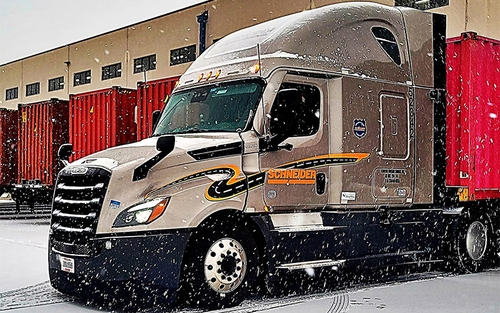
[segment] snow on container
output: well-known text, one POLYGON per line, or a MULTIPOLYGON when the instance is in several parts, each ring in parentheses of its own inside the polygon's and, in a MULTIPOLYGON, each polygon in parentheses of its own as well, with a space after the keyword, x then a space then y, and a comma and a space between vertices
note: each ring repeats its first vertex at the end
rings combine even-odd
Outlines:
POLYGON ((493 198, 500 198, 500 45, 500 41, 480 36, 475 33, 467 32, 456 38, 448 39, 446 55, 447 69, 447 163, 446 173, 447 185, 463 187, 461 200, 475 200, 493 198))
POLYGON ((13 185, 12 195, 17 204, 30 203, 48 203, 51 197, 53 188, 56 181, 58 171, 62 168, 62 164, 57 160, 57 151, 61 144, 68 142, 68 101, 56 99, 28 104, 18 104, 19 117, 18 134, 18 171, 17 184, 13 185))
POLYGON ((0 195, 7 190, 6 188, 10 185, 17 182, 17 141, 18 119, 18 111, 0 108, 0 145, 1 143, 0 152, 0 195))
POLYGON ((152 133, 152 113, 157 110, 162 110, 166 99, 171 93, 179 79, 179 77, 171 77, 173 78, 168 78, 145 82, 139 82, 137 86, 137 93, 138 91, 137 100, 136 118, 137 126, 137 139, 138 141, 149 137, 152 133))
POLYGON ((70 124, 69 128, 70 136, 70 142, 73 146, 74 154, 70 162, 93 153, 112 147, 136 141, 137 137, 136 132, 136 125, 134 121, 134 109, 136 104, 137 94, 137 90, 126 89, 119 87, 111 87, 113 88, 73 95, 70 95, 70 124))

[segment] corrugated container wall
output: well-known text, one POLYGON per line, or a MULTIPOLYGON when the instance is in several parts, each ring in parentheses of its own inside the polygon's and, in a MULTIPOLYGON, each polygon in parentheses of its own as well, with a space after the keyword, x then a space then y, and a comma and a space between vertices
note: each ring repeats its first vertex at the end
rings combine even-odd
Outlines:
POLYGON ((16 110, 0 109, 0 145, 1 143, 0 152, 0 193, 3 193, 2 187, 8 186, 17 182, 17 149, 18 117, 18 111, 16 110))
POLYGON ((180 77, 172 77, 174 78, 169 78, 151 81, 145 83, 140 81, 137 86, 137 93, 138 91, 137 100, 136 118, 137 126, 137 139, 138 141, 149 137, 152 133, 152 113, 157 110, 162 110, 166 102, 167 98, 172 92, 179 78, 180 77))
POLYGON ((137 136, 136 131, 136 125, 134 121, 134 109, 136 105, 137 97, 137 90, 127 89, 119 87, 113 87, 108 89, 73 95, 70 95, 70 124, 69 128, 70 136, 70 141, 73 145, 74 154, 70 162, 88 155, 111 147, 136 141, 137 136))
POLYGON ((448 186, 468 187, 468 200, 495 198, 500 198, 500 45, 499 41, 480 36, 469 32, 458 38, 452 38, 447 41, 447 147, 447 166, 446 173, 448 186))
POLYGON ((61 168, 61 164, 57 161, 57 151, 62 143, 68 143, 68 101, 55 99, 31 104, 20 104, 18 107, 20 117, 19 121, 18 142, 18 182, 38 180, 42 183, 53 186, 58 172, 61 168))

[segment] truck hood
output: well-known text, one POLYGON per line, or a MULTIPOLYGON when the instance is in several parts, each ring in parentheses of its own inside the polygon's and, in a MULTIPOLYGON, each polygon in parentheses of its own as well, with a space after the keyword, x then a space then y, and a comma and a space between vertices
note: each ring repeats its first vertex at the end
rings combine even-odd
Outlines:
MULTIPOLYGON (((62 170, 76 176, 87 173, 89 168, 99 168, 110 172, 111 174, 100 212, 97 233, 126 232, 161 228, 165 229, 173 225, 186 227, 195 216, 194 212, 201 210, 198 206, 194 210, 174 210, 173 208, 185 205, 195 192, 197 197, 203 199, 205 192, 213 180, 200 176, 200 180, 194 181, 190 180, 170 186, 170 183, 203 171, 218 164, 240 164, 239 160, 242 149, 242 141, 238 133, 218 133, 189 134, 173 136, 155 137, 143 140, 139 142, 115 147, 88 156, 71 163, 62 170), (118 216, 135 205, 143 203, 147 199, 170 197, 168 218, 161 219, 157 224, 146 224, 133 227, 114 228, 113 226, 118 216), (161 151, 156 150, 158 141, 167 143, 161 151)), ((236 197, 232 206, 237 207, 241 206, 242 200, 236 197)), ((197 204, 205 206, 204 199, 197 204)), ((105 180, 97 178, 96 181, 101 182, 105 180)))
MULTIPOLYGON (((113 172, 118 171, 125 171, 129 168, 135 168, 160 155, 160 153, 156 148, 157 140, 162 137, 153 137, 134 143, 115 147, 95 153, 75 161, 68 165, 69 167, 94 166, 105 168, 113 172)), ((201 134, 178 135, 174 137, 175 142, 173 150, 166 155, 160 160, 154 163, 154 166, 161 167, 169 167, 193 162, 205 151, 209 154, 217 151, 219 147, 223 149, 228 146, 241 149, 241 141, 237 134, 229 133, 201 134)))

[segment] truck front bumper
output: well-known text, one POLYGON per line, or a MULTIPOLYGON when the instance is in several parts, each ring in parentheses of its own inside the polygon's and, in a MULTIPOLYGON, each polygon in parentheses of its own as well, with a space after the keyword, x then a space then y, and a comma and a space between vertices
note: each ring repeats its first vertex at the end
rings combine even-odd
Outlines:
POLYGON ((142 286, 152 287, 174 292, 178 288, 183 255, 191 232, 186 230, 157 234, 139 234, 132 236, 114 236, 93 239, 87 245, 89 249, 83 250, 67 244, 62 244, 53 238, 49 238, 49 269, 52 285, 61 292, 71 294, 81 286, 85 285, 91 288, 93 284, 98 287, 108 283, 135 282, 142 286))

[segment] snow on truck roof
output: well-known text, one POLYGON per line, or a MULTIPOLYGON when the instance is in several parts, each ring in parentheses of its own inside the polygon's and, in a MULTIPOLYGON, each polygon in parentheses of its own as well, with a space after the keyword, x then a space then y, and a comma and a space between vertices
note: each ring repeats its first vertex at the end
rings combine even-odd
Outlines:
POLYGON ((222 70, 219 76, 259 74, 266 77, 275 69, 279 67, 306 68, 332 72, 342 72, 404 83, 410 80, 407 48, 405 42, 404 23, 403 14, 408 10, 371 3, 362 2, 360 3, 345 3, 331 5, 286 16, 237 31, 223 38, 211 46, 194 62, 181 79, 180 85, 197 82, 200 73, 222 70), (260 51, 261 72, 254 74, 248 70, 258 62, 260 51))

